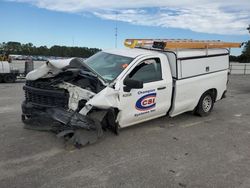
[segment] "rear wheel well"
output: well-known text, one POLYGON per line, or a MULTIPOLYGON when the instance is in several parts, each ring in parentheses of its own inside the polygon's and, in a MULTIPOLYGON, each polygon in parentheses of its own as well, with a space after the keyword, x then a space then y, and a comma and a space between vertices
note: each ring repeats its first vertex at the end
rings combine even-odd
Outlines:
POLYGON ((213 101, 215 102, 217 98, 217 89, 213 88, 209 90, 208 90, 205 92, 203 93, 210 92, 211 93, 213 97, 213 101))

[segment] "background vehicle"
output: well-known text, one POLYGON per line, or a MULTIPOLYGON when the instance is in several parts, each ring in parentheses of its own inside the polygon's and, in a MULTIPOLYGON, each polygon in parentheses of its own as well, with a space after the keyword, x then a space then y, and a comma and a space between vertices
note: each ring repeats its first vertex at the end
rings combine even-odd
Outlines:
MULTIPOLYGON (((166 115, 172 117, 185 112, 192 111, 201 116, 205 116, 209 114, 213 108, 215 102, 223 98, 226 92, 228 79, 229 59, 229 51, 225 48, 240 47, 241 43, 226 43, 218 41, 155 40, 129 39, 125 41, 125 45, 133 49, 110 50, 106 50, 98 53, 85 61, 81 59, 76 58, 65 60, 60 60, 50 61, 45 65, 29 73, 26 77, 27 81, 24 87, 26 98, 22 106, 23 112, 22 119, 26 122, 36 117, 48 117, 61 123, 66 130, 70 129, 74 132, 78 127, 89 131, 94 130, 97 132, 96 137, 100 136, 103 128, 111 128, 117 133, 118 129, 166 115), (134 49, 136 47, 141 49, 134 49)), ((89 143, 85 139, 84 144, 89 143)))
POLYGON ((14 69, 11 67, 9 62, 7 61, 0 61, 0 83, 3 82, 8 83, 12 83, 16 81, 17 77, 17 76, 19 73, 19 71, 15 69, 14 69))

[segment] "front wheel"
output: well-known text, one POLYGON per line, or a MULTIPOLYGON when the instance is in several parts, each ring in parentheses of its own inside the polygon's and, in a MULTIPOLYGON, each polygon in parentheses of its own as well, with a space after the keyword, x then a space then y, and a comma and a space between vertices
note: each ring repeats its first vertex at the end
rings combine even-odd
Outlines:
POLYGON ((201 116, 205 116, 209 115, 212 110, 214 105, 214 101, 213 94, 211 92, 207 92, 203 94, 200 99, 195 111, 197 115, 201 116))

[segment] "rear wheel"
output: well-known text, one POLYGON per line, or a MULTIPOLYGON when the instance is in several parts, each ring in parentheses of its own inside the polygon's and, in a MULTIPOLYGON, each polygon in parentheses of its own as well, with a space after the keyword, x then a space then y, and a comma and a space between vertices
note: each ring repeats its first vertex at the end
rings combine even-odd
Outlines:
POLYGON ((13 74, 6 74, 3 79, 5 83, 14 83, 16 79, 16 76, 13 74))
POLYGON ((3 81, 3 77, 4 76, 0 75, 0 83, 4 82, 3 81))
POLYGON ((196 108, 196 111, 195 111, 197 115, 201 116, 205 116, 209 115, 213 108, 214 104, 214 97, 212 93, 213 92, 208 92, 204 93, 201 97, 199 102, 196 108))

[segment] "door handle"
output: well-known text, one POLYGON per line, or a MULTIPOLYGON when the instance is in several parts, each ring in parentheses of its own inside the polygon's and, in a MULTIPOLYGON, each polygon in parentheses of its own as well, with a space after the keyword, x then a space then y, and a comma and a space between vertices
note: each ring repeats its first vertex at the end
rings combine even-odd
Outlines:
POLYGON ((162 90, 167 88, 165 87, 161 87, 157 88, 157 90, 162 90))

